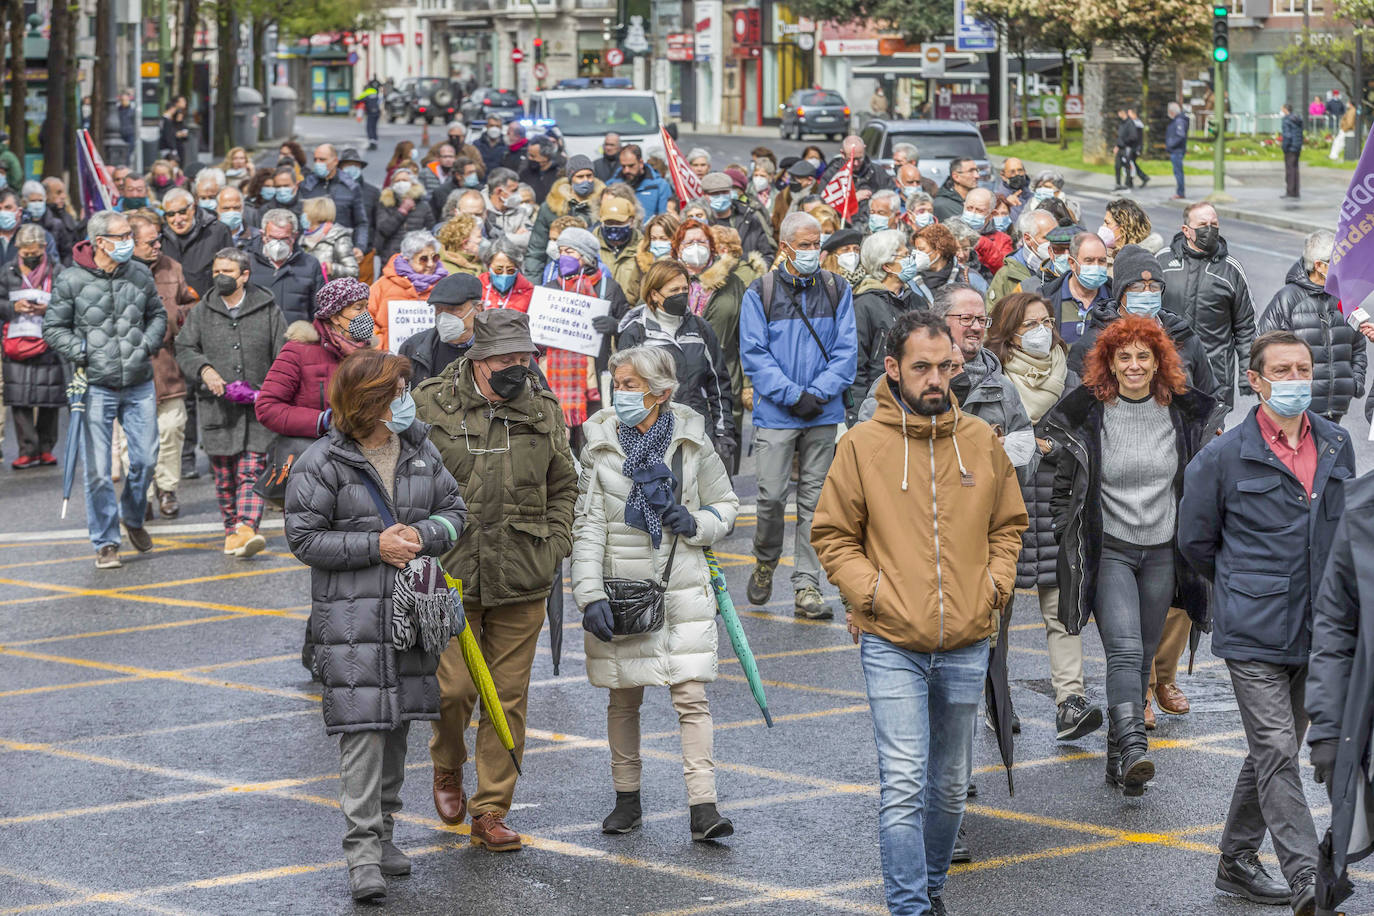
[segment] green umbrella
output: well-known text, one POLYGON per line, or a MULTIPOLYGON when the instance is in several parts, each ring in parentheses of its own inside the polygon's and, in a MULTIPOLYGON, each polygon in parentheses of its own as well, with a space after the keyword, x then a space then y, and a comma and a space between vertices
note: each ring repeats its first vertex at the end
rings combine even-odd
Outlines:
POLYGON ((773 727, 773 722, 768 706, 756 662, 731 597, 724 575, 712 550, 704 549, 718 608, 718 612, 723 620, 734 651, 743 669, 753 695, 769 728, 773 727))

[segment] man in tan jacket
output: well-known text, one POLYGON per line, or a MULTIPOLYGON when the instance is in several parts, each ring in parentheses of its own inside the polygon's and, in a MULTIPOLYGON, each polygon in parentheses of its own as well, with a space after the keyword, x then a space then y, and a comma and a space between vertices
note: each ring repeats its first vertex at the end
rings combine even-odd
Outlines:
POLYGON ((850 631, 859 643, 880 760, 881 786, 879 829, 887 904, 893 912, 943 912, 940 899, 964 807, 971 766, 974 723, 1000 609, 1011 599, 1026 514, 1015 472, 991 427, 953 404, 949 389, 954 370, 951 335, 944 321, 918 309, 900 316, 887 336, 886 383, 878 385, 876 415, 852 428, 839 444, 816 510, 811 539, 826 573, 848 601, 850 631))

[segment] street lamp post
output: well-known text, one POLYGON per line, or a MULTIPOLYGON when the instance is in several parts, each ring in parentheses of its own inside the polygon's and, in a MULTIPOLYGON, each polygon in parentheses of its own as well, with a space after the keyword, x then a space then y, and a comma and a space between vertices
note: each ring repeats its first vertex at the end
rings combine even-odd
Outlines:
POLYGON ((112 4, 105 17, 104 53, 101 59, 105 75, 106 94, 105 103, 104 155, 106 164, 113 167, 126 164, 129 151, 127 144, 121 136, 119 110, 119 73, 117 48, 118 30, 118 8, 112 4))

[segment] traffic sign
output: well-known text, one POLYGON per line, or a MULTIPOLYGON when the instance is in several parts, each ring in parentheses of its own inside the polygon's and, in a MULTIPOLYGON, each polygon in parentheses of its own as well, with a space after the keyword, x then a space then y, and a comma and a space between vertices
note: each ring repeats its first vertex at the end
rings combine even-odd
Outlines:
POLYGON ((525 59, 525 55, 522 49, 516 47, 512 49, 511 58, 513 62, 519 64, 525 59))
POLYGON ((612 67, 621 66, 624 62, 624 52, 617 48, 611 48, 606 53, 605 57, 607 65, 612 67))
POLYGON ((921 76, 925 78, 942 78, 945 74, 945 46, 941 43, 922 43, 921 48, 921 76))
POLYGON ((995 28, 991 25, 976 18, 967 12, 965 0, 954 0, 954 14, 955 50, 961 52, 987 52, 997 50, 997 38, 995 28))
POLYGON ((533 68, 533 72, 536 79, 541 80, 546 79, 548 75, 548 69, 546 64, 541 62, 535 64, 533 68))

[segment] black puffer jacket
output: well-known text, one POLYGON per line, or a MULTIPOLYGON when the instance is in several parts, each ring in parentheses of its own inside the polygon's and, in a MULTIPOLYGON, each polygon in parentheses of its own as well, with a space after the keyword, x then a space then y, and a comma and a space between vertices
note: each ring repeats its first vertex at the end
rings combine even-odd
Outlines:
POLYGON ((324 283, 323 272, 317 258, 298 249, 293 250, 290 256, 279 268, 263 254, 264 237, 260 237, 248 245, 245 251, 253 258, 249 282, 270 292, 289 325, 297 321, 310 322, 313 318, 316 294, 324 283))
POLYGON ((162 346, 167 326, 167 316, 152 275, 145 265, 135 260, 118 265, 111 274, 96 266, 90 240, 75 245, 72 266, 64 270, 54 282, 50 305, 44 317, 43 336, 48 345, 76 367, 85 367, 88 383, 122 391, 153 379, 152 354, 162 346))
POLYGON ((1366 338, 1350 327, 1341 315, 1337 298, 1310 280, 1300 258, 1290 269, 1285 278, 1286 285, 1276 293, 1258 322, 1257 334, 1279 329, 1292 331, 1309 345, 1313 352, 1312 411, 1333 419, 1346 414, 1352 399, 1363 394, 1367 365, 1366 338))
MULTIPOLYGON (((61 357, 49 347, 42 353, 27 360, 20 361, 7 357, 3 359, 3 401, 5 405, 33 407, 61 407, 67 405, 65 369, 61 357)), ((0 333, 3 333, 3 324, 14 321, 16 315, 10 294, 23 286, 18 260, 0 267, 0 333)))
POLYGON ((192 228, 184 235, 179 235, 164 225, 162 233, 163 253, 181 265, 188 285, 203 299, 213 290, 211 271, 215 253, 225 248, 235 247, 227 225, 197 206, 192 228))
POLYGON ((920 296, 904 286, 901 295, 894 294, 881 283, 870 278, 860 284, 853 298, 853 303, 856 327, 857 353, 855 380, 850 389, 853 407, 849 410, 847 420, 851 426, 857 421, 858 410, 876 379, 885 373, 886 338, 888 331, 899 315, 915 308, 929 308, 929 304, 920 296))
POLYGON ((1219 239, 1214 253, 1207 255, 1193 251, 1180 231, 1174 238, 1168 254, 1161 252, 1157 257, 1163 268, 1163 309, 1184 318, 1198 335, 1206 352, 1221 400, 1229 407, 1233 402, 1233 390, 1238 379, 1243 390, 1248 390, 1243 371, 1248 368, 1250 348, 1255 336, 1255 318, 1253 302, 1244 270, 1238 261, 1230 256, 1224 239, 1219 239))
POLYGON ((617 349, 622 350, 641 345, 668 348, 675 359, 679 386, 672 399, 696 410, 706 421, 707 433, 718 449, 722 442, 729 441, 731 450, 734 444, 733 396, 728 369, 713 329, 704 319, 688 312, 675 334, 668 334, 650 314, 646 305, 642 304, 628 312, 619 324, 617 349))
MULTIPOLYGON (((336 429, 307 449, 295 464, 288 479, 285 511, 287 540, 294 555, 311 569, 312 606, 310 624, 323 691, 323 713, 327 734, 393 729, 406 721, 439 718, 439 690, 436 674, 439 658, 418 647, 401 653, 393 647, 390 621, 396 568, 381 562, 378 539, 385 526, 362 478, 369 475, 384 495, 390 494, 355 442, 336 429)), ((396 521, 414 528, 420 533, 423 555, 437 557, 446 552, 463 530, 466 512, 457 484, 427 437, 429 426, 417 421, 402 433, 393 497, 387 501, 396 521)))

